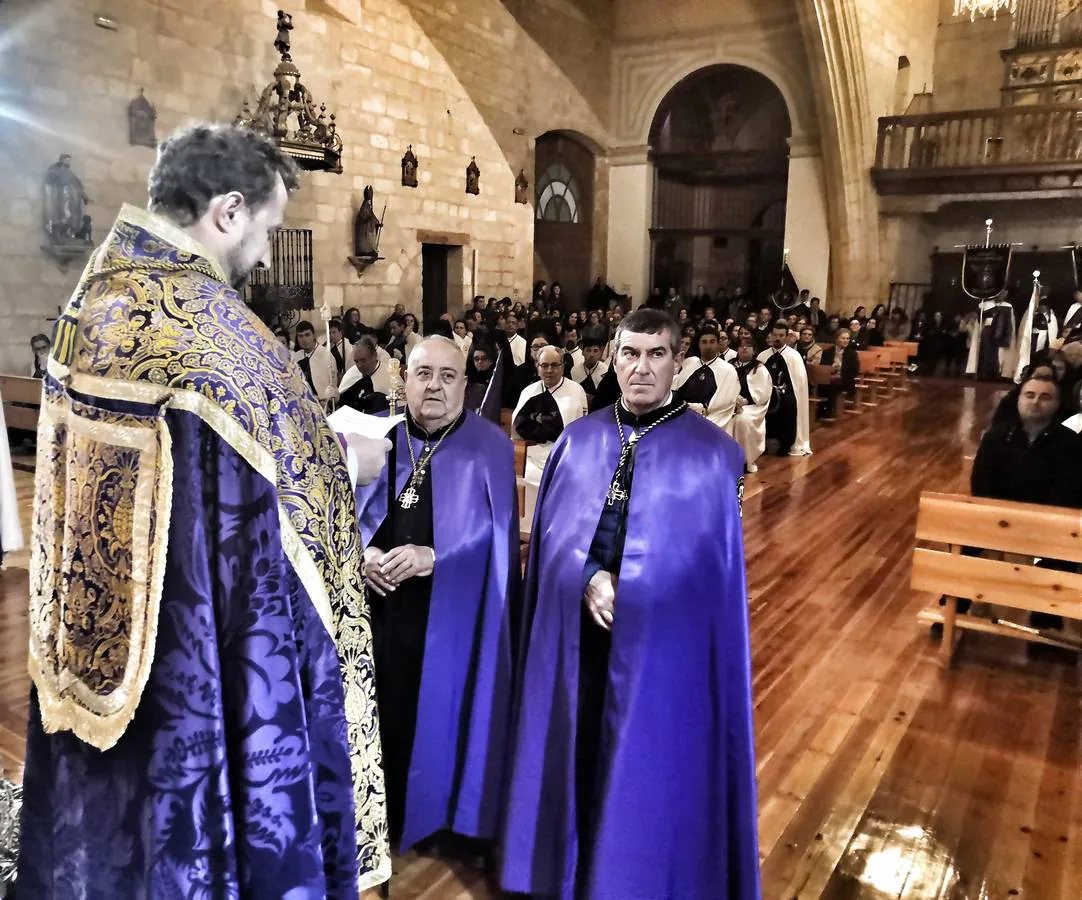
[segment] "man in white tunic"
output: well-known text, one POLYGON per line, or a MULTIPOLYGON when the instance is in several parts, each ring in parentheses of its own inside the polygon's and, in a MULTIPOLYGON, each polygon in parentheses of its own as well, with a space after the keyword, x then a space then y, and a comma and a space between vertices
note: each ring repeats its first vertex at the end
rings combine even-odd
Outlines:
POLYGON ((766 418, 773 392, 773 382, 766 368, 756 357, 756 348, 751 337, 741 341, 734 366, 739 380, 740 393, 736 401, 736 409, 729 426, 729 432, 744 450, 746 472, 753 473, 759 471, 755 461, 765 452, 766 438, 766 418))
POLYGON ((700 357, 688 359, 676 380, 676 392, 689 406, 692 410, 698 412, 722 429, 727 429, 733 415, 740 389, 739 380, 733 366, 720 357, 719 329, 712 325, 703 325, 698 337, 700 357))
POLYGON ((391 392, 389 363, 384 361, 380 354, 381 350, 373 337, 365 335, 353 346, 353 364, 346 372, 339 386, 339 405, 349 406, 363 412, 376 412, 387 408, 387 399, 391 392))
POLYGON ((541 380, 528 386, 523 390, 513 413, 513 437, 532 443, 527 449, 525 477, 527 488, 524 514, 527 519, 531 518, 536 490, 553 445, 566 426, 588 413, 588 398, 582 386, 564 376, 563 355, 558 348, 548 346, 541 351, 538 358, 538 370, 541 380))
POLYGON ((593 398, 602 378, 609 370, 608 364, 601 359, 606 343, 604 336, 599 334, 592 334, 588 332, 582 343, 582 361, 573 365, 571 373, 571 379, 583 388, 593 409, 593 398))
POLYGON ((805 364, 799 353, 788 345, 789 326, 784 320, 778 320, 770 331, 770 346, 759 355, 758 359, 767 369, 770 374, 777 399, 776 408, 766 416, 767 438, 778 440, 778 455, 803 456, 810 455, 809 391, 805 364))

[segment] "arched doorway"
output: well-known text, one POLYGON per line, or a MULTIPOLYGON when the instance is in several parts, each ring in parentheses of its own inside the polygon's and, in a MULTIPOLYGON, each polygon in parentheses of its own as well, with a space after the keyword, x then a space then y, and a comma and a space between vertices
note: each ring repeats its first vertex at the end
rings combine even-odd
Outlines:
POLYGON ((675 86, 660 104, 651 128, 650 151, 655 170, 654 199, 650 229, 652 286, 665 291, 672 286, 686 296, 702 285, 709 292, 742 287, 753 293, 766 293, 778 283, 782 264, 791 125, 787 104, 775 84, 758 72, 736 65, 715 65, 697 71, 675 86))
POLYGON ((562 132, 548 132, 537 139, 535 150, 535 280, 561 283, 562 294, 570 308, 579 309, 593 280, 591 269, 593 224, 595 154, 580 141, 562 132))

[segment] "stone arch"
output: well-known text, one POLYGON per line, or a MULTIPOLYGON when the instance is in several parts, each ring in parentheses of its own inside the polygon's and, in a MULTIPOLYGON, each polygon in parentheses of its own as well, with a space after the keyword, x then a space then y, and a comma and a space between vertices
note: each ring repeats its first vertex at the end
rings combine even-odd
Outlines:
POLYGON ((654 166, 652 214, 650 218, 651 280, 654 289, 674 289, 686 296, 698 285, 731 290, 739 286, 759 297, 776 288, 781 271, 789 177, 792 119, 788 102, 773 81, 755 69, 730 63, 700 68, 677 83, 659 104, 649 134, 649 154, 654 166), (760 209, 777 201, 783 210, 768 226, 752 220, 760 209), (672 242, 672 253, 664 250, 672 242))
POLYGON ((682 83, 702 70, 720 65, 736 65, 753 71, 769 80, 776 87, 786 103, 794 136, 806 140, 808 134, 816 131, 814 124, 814 109, 794 92, 793 86, 798 80, 797 74, 778 66, 776 60, 754 52, 742 52, 735 49, 731 52, 718 52, 684 55, 672 60, 668 65, 657 69, 648 83, 635 86, 639 98, 633 110, 626 110, 626 123, 632 143, 642 146, 648 145, 652 124, 659 108, 669 94, 682 83))

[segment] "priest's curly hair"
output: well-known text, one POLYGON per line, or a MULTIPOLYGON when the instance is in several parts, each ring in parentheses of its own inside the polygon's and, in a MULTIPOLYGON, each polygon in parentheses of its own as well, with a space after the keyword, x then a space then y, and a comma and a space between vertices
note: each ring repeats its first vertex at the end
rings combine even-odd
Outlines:
POLYGON ((299 185, 297 165, 270 140, 249 130, 233 126, 201 123, 177 131, 159 145, 157 159, 147 181, 151 211, 166 215, 182 226, 190 225, 203 215, 214 197, 236 191, 243 195, 248 208, 255 209, 268 202, 274 193, 277 176, 281 177, 288 192, 296 190, 299 185))

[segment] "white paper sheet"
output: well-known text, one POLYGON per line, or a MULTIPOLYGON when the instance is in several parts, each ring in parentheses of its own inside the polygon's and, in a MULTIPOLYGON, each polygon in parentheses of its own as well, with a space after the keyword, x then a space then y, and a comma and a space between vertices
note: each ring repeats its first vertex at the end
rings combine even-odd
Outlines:
MULTIPOLYGON (((349 407, 341 407, 327 417, 328 422, 337 433, 344 435, 356 435, 371 439, 385 439, 391 430, 405 419, 405 415, 389 416, 376 416, 362 413, 349 407)), ((352 448, 347 447, 346 459, 352 486, 357 487, 359 468, 356 456, 352 448)))
POLYGON ((386 437, 391 430, 404 420, 404 415, 390 416, 376 416, 362 413, 350 407, 343 406, 328 416, 328 422, 336 432, 344 435, 353 434, 363 437, 376 439, 386 437))

